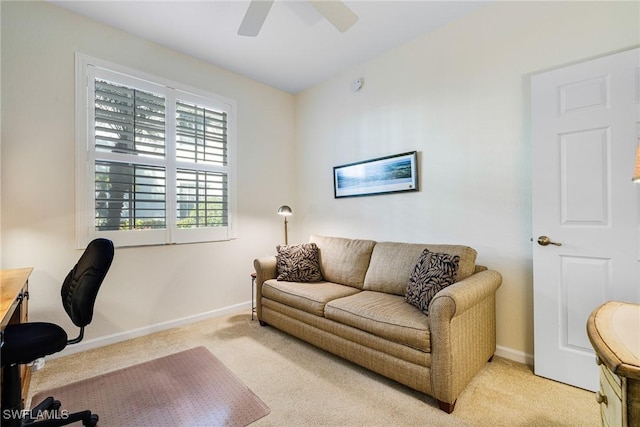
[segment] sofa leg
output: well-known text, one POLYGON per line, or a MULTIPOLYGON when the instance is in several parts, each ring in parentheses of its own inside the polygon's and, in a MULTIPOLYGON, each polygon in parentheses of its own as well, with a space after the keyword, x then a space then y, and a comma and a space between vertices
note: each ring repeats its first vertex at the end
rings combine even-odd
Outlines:
POLYGON ((445 402, 438 400, 438 404, 440 409, 445 412, 449 414, 452 413, 455 407, 455 401, 452 403, 445 402))
POLYGON ((268 323, 261 320, 259 320, 260 327, 261 326, 268 326, 268 323))

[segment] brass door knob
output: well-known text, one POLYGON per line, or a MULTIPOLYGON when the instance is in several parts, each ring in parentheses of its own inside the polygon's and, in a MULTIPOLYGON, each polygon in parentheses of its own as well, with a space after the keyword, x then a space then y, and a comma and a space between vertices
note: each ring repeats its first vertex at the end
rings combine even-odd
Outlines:
POLYGON ((608 405, 608 401, 607 396, 600 393, 600 391, 598 391, 595 396, 598 404, 604 404, 605 406, 608 405))
POLYGON ((543 236, 545 235, 538 237, 537 242, 539 245, 544 246, 553 245, 558 246, 562 246, 562 244, 557 242, 553 242, 548 236, 543 236))

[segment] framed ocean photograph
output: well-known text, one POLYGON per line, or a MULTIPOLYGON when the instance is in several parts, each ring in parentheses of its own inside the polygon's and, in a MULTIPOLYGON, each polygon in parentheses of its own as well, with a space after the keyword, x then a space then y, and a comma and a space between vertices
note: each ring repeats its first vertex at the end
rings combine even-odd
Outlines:
POLYGON ((334 197, 338 198, 410 191, 418 191, 418 179, 417 152, 413 151, 379 158, 337 166, 333 167, 334 181, 334 197))

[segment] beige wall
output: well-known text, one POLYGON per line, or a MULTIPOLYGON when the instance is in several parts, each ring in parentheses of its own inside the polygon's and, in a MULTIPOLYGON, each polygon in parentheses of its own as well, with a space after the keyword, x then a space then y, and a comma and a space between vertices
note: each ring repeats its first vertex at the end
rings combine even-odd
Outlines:
POLYGON ((533 351, 533 338, 530 147, 529 112, 529 76, 533 73, 640 44, 640 3, 634 2, 496 2, 480 11, 367 62, 296 96, 296 153, 299 177, 296 239, 303 240, 311 233, 401 241, 468 244, 479 251, 479 262, 502 273, 505 279, 497 297, 498 343, 502 354, 528 361, 533 351), (419 150, 421 192, 337 200, 333 198, 332 166, 413 150, 419 150), (366 79, 362 91, 353 93, 349 83, 358 76, 366 79))
POLYGON ((293 186, 286 166, 292 163, 294 101, 291 95, 91 21, 45 2, 8 2, 2 1, 2 201, 2 268, 32 266, 30 313, 33 320, 53 320, 71 328, 61 306, 59 291, 61 282, 80 254, 74 247, 74 53, 79 52, 235 99, 238 105, 239 179, 237 240, 204 244, 119 249, 99 297, 93 324, 86 332, 89 339, 115 340, 188 317, 249 307, 251 263, 256 256, 274 252, 282 233, 280 219, 275 212, 282 203, 293 203, 293 186))

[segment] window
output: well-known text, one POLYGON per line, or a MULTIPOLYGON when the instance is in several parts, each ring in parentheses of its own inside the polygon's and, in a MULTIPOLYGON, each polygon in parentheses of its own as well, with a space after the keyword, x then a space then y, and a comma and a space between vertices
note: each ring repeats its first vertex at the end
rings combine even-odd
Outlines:
POLYGON ((166 244, 226 240, 234 237, 235 207, 235 121, 236 107, 234 101, 150 76, 79 54, 76 59, 77 171, 76 186, 78 247, 82 247, 97 236, 110 238, 119 246, 166 244))

